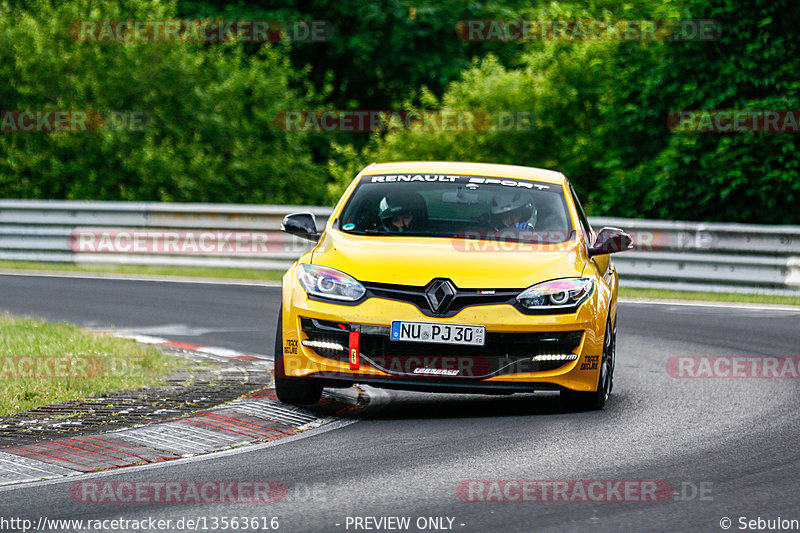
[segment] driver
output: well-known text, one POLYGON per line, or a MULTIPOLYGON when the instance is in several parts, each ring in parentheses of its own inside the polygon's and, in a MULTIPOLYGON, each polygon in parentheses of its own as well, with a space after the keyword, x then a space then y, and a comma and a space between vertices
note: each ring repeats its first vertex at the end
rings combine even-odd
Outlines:
POLYGON ((424 201, 421 196, 415 193, 389 193, 380 200, 379 205, 379 215, 383 228, 388 232, 397 233, 415 231, 422 221, 421 219, 424 213, 424 201))
POLYGON ((533 230, 536 222, 537 215, 537 211, 533 200, 528 193, 520 190, 514 191, 503 191, 496 194, 492 200, 490 212, 491 220, 496 230, 511 229, 533 230))

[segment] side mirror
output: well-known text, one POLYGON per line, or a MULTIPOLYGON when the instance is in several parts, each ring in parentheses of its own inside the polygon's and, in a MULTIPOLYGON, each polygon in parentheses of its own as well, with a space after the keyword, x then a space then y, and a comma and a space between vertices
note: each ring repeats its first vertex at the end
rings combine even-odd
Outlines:
POLYGON ((319 241, 320 235, 317 231, 315 216, 311 213, 293 213, 285 216, 281 224, 281 230, 288 233, 310 241, 319 241))
POLYGON ((594 243, 588 250, 588 256, 601 255, 624 251, 633 248, 632 238, 629 234, 618 228, 605 227, 600 230, 594 243))

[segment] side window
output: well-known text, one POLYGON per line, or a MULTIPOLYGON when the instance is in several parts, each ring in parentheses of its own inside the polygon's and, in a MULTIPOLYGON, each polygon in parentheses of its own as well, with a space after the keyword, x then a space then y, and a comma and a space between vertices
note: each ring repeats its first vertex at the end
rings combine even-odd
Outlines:
POLYGON ((570 192, 571 192, 573 201, 576 206, 579 219, 582 226, 587 236, 587 241, 591 240, 592 231, 593 231, 580 202, 571 184, 570 185, 570 192))

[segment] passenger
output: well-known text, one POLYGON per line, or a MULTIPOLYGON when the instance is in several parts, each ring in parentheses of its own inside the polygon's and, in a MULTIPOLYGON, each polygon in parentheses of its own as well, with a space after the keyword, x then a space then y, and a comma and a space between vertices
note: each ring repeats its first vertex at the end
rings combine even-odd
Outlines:
POLYGON ((518 190, 516 191, 504 191, 495 195, 492 201, 490 212, 491 220, 496 230, 511 229, 533 230, 536 222, 537 212, 534 201, 529 194, 523 191, 518 190))
POLYGON ((386 232, 397 233, 409 232, 418 230, 424 224, 426 216, 426 210, 424 199, 416 193, 406 194, 398 192, 388 194, 382 198, 379 204, 379 216, 383 227, 386 232))

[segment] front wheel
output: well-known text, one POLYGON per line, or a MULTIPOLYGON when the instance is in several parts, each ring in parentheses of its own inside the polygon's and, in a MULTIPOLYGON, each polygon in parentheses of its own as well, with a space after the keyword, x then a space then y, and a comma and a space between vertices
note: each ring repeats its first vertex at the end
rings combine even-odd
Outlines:
POLYGON ((282 309, 279 314, 275 337, 274 374, 275 388, 278 399, 284 403, 299 405, 309 405, 317 403, 321 397, 323 389, 322 385, 311 380, 300 378, 289 378, 285 375, 283 355, 282 324, 282 309))
POLYGON ((562 407, 569 411, 579 411, 602 410, 610 395, 613 388, 613 376, 615 361, 616 325, 612 327, 610 316, 605 331, 603 352, 601 359, 597 390, 592 392, 580 392, 568 390, 561 390, 560 395, 562 407))

